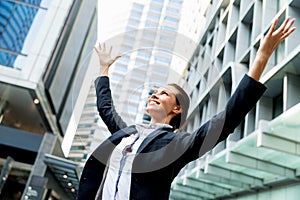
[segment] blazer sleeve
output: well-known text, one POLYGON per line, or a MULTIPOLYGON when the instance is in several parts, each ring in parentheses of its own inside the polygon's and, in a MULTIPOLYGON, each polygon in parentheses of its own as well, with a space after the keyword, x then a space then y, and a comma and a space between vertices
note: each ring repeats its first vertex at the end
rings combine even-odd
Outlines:
POLYGON ((125 123, 121 117, 116 111, 113 102, 110 88, 109 79, 108 77, 104 76, 100 76, 95 80, 95 84, 97 99, 97 108, 100 116, 108 128, 108 129, 112 134, 123 128, 127 127, 126 123, 125 123))
POLYGON ((233 94, 228 101, 224 110, 218 114, 213 117, 199 128, 191 134, 182 134, 178 136, 178 146, 180 142, 181 149, 185 158, 186 163, 190 161, 194 160, 201 156, 211 149, 217 144, 227 138, 241 122, 245 117, 250 110, 252 109, 263 94, 265 92, 266 88, 262 83, 258 82, 247 75, 245 75, 241 81, 233 94))

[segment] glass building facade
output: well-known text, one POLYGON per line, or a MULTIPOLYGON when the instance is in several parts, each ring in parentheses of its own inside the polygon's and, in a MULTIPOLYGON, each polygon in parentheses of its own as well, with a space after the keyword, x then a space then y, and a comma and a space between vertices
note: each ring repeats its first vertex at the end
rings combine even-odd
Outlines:
POLYGON ((39 9, 43 9, 40 6, 41 0, 27 0, 18 2, 16 1, 8 1, 4 0, 0 2, 0 65, 1 65, 13 68, 15 60, 16 60, 17 56, 26 56, 26 54, 22 53, 23 46, 27 35, 31 27, 33 21, 39 9))

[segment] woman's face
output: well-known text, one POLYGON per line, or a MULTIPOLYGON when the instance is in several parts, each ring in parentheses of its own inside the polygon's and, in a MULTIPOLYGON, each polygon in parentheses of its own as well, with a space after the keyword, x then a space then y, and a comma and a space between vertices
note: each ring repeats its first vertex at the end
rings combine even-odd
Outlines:
MULTIPOLYGON (((174 113, 174 109, 176 109, 179 107, 176 102, 176 98, 170 87, 166 86, 167 87, 162 87, 158 89, 152 94, 148 100, 146 111, 150 114, 152 118, 159 120, 166 119, 168 115, 172 115, 173 116, 177 114, 176 111, 174 113)), ((167 123, 162 121, 161 121, 161 123, 167 123)))

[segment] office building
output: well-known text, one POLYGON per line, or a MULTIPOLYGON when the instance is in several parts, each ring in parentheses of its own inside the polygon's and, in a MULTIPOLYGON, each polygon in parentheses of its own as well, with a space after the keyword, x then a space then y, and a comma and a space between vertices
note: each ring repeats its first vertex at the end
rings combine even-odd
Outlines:
MULTIPOLYGON (((300 128, 299 124, 300 108, 300 61, 300 44, 299 35, 296 31, 279 46, 270 59, 261 79, 268 89, 260 100, 243 121, 229 137, 195 161, 188 164, 175 179, 172 185, 170 199, 229 199, 248 200, 283 199, 294 200, 299 199, 300 192, 299 172, 300 162, 298 149, 300 128)), ((200 41, 186 69, 184 87, 190 89, 191 105, 189 112, 187 131, 191 132, 216 114, 224 109, 226 102, 237 86, 244 74, 248 72, 252 65, 259 45, 275 17, 279 17, 279 24, 288 16, 298 19, 293 25, 300 29, 300 3, 296 0, 211 0, 202 2, 205 15, 205 25, 200 35, 200 41)))
POLYGON ((51 1, 47 0, 35 1, 18 1, 2 0, 0 4, 0 85, 0 165, 1 169, 0 198, 9 199, 74 199, 78 185, 79 169, 77 164, 66 159, 65 155, 71 146, 66 142, 76 134, 72 128, 77 124, 87 95, 91 84, 87 77, 92 73, 91 62, 91 50, 96 40, 97 34, 97 16, 95 0, 86 2, 77 0, 63 1, 51 1))

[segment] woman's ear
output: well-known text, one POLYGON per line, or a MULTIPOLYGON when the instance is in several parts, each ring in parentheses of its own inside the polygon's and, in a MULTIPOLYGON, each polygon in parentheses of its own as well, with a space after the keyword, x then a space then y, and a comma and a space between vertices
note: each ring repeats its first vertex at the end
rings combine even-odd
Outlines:
POLYGON ((173 113, 175 113, 177 115, 181 113, 182 113, 182 107, 178 105, 176 105, 173 109, 173 113))

